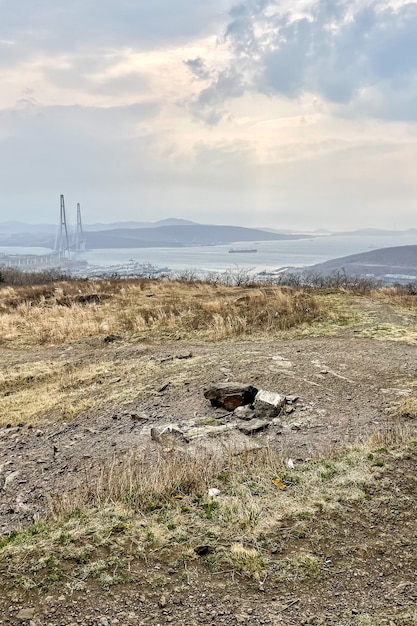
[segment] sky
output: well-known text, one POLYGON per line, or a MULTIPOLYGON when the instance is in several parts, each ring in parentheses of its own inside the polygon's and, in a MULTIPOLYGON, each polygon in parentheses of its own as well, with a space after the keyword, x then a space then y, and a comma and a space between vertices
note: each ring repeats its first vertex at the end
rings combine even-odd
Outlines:
POLYGON ((417 226, 417 3, 400 0, 241 0, 67 0, 0 0, 0 221, 57 222, 60 193, 65 194, 67 211, 75 213, 76 202, 80 202, 85 223, 131 220, 150 221, 174 217, 209 223, 294 229, 379 227, 403 229, 417 226))

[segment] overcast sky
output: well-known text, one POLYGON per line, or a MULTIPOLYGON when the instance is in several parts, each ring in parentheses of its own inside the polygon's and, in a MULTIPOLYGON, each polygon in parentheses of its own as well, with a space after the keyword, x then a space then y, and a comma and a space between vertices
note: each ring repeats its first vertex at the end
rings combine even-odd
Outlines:
POLYGON ((228 223, 289 228, 413 227, 417 219, 417 3, 403 1, 331 0, 89 0, 0 0, 0 220, 57 221, 61 192, 71 212, 80 201, 85 222, 125 220, 152 220, 179 217, 207 223, 228 223))

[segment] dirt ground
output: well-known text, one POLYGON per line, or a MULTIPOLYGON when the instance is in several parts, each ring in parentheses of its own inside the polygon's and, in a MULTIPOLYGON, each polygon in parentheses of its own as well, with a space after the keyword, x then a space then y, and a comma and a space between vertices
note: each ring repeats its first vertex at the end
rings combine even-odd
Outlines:
MULTIPOLYGON (((149 433, 153 426, 199 417, 220 416, 222 412, 211 407, 202 394, 205 387, 216 381, 240 381, 263 389, 300 397, 293 413, 283 416, 279 423, 257 437, 259 442, 281 451, 286 456, 300 461, 323 455, 347 443, 368 438, 373 431, 389 427, 390 410, 402 398, 416 395, 417 365, 415 340, 392 341, 392 333, 386 338, 374 338, 385 324, 414 331, 415 319, 399 315, 388 307, 364 304, 372 314, 355 327, 337 329, 331 335, 277 340, 189 343, 174 341, 156 343, 124 337, 106 344, 102 337, 80 341, 69 346, 41 347, 1 346, 0 366, 5 371, 25 363, 48 362, 78 367, 88 364, 106 363, 110 374, 100 373, 86 391, 95 398, 94 406, 71 419, 56 419, 56 412, 47 413, 39 420, 0 428, 0 466, 7 481, 0 492, 0 536, 21 529, 43 517, 49 495, 76 484, 79 476, 102 460, 144 446, 153 446, 149 433)), ((373 504, 362 503, 346 506, 342 516, 319 515, 310 521, 303 537, 289 540, 288 549, 294 551, 321 534, 313 549, 328 558, 324 574, 317 582, 288 582, 278 587, 234 577, 230 572, 210 574, 201 566, 185 572, 165 569, 166 582, 162 587, 149 585, 149 577, 158 574, 158 567, 137 563, 132 584, 103 591, 91 581, 84 592, 66 595, 59 591, 43 596, 9 590, 0 599, 0 624, 29 623, 34 626, 169 624, 328 624, 365 625, 417 624, 416 534, 415 512, 417 457, 412 454, 399 460, 388 454, 373 504), (28 618, 18 617, 21 608, 35 608, 28 618)), ((281 537, 292 529, 282 528, 276 530, 281 537)))

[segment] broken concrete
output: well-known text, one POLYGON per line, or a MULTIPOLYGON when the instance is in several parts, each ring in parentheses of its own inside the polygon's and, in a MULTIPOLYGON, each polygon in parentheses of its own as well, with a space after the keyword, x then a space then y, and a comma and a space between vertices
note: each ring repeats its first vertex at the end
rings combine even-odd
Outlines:
POLYGON ((254 403, 255 415, 259 418, 273 418, 279 415, 285 403, 285 396, 275 393, 263 390, 260 390, 255 397, 254 403))
MULTIPOLYGON (((238 423, 212 424, 207 418, 198 420, 192 420, 186 423, 177 423, 169 425, 160 430, 156 428, 151 429, 151 437, 154 441, 168 449, 182 449, 186 448, 190 454, 199 454, 203 453, 228 455, 240 454, 246 451, 257 449, 261 446, 256 442, 250 439, 238 430, 238 423)), ((252 434, 257 431, 250 428, 247 434, 252 434)))
POLYGON ((205 391, 204 395, 211 403, 214 407, 221 407, 229 411, 232 411, 241 405, 248 405, 252 404, 258 391, 255 387, 236 382, 230 382, 226 383, 220 383, 214 384, 205 391))

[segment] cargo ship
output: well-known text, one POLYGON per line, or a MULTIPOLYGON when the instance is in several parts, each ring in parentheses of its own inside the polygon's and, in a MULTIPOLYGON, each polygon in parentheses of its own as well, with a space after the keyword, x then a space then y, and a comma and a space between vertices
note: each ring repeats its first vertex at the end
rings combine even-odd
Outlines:
POLYGON ((229 253, 256 253, 259 251, 255 248, 230 248, 229 251, 229 253))

